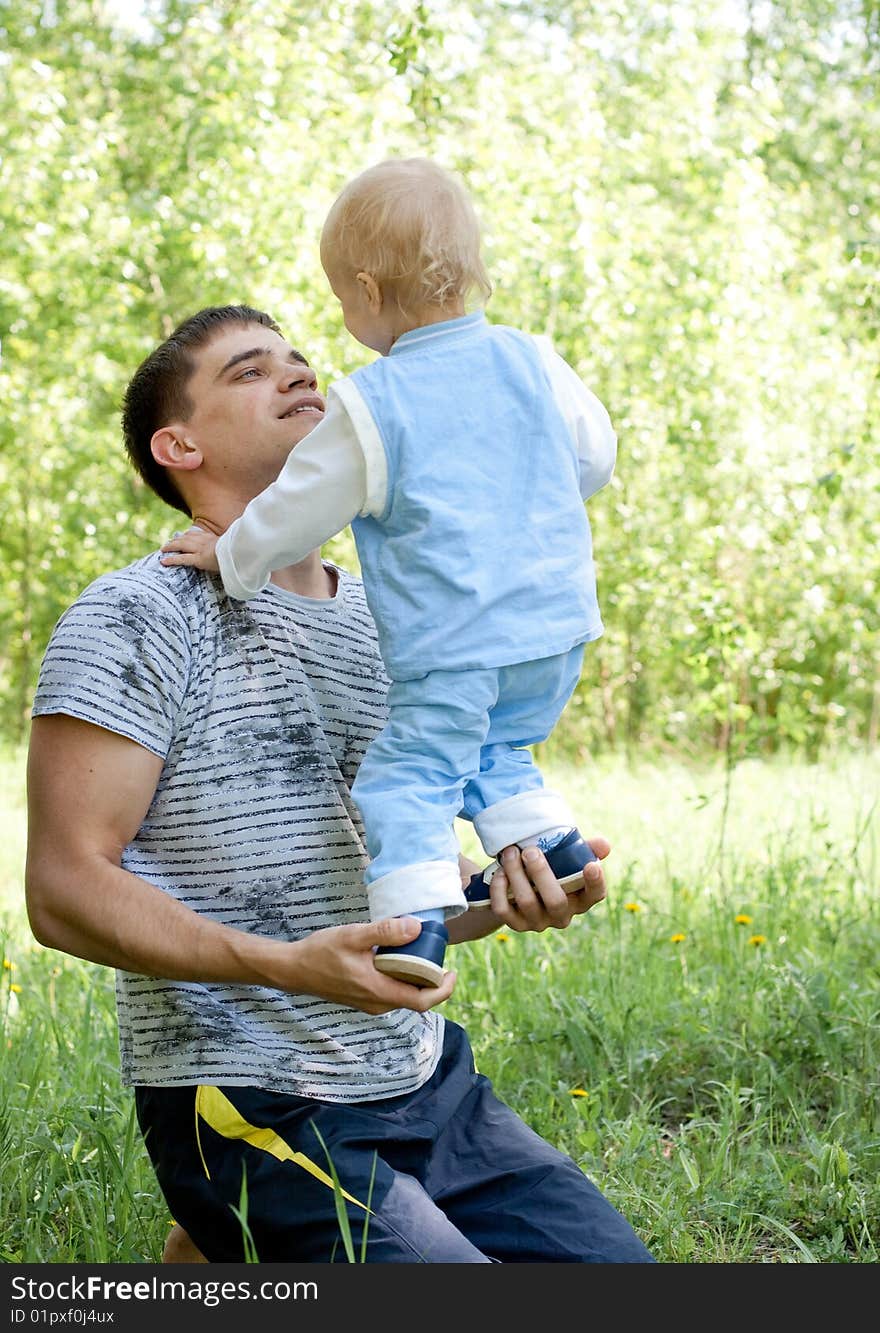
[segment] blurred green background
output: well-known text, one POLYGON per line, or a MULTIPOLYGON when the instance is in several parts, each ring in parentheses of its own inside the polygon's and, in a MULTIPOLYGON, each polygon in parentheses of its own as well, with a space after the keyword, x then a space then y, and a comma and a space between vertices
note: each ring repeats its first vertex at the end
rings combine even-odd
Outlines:
MULTIPOLYGON (((387 155, 431 155, 464 175, 480 211, 493 290, 488 317, 547 335, 607 405, 620 437, 616 478, 590 505, 606 634, 587 654, 582 683, 552 744, 561 759, 623 746, 693 757, 720 750, 736 759, 788 749, 814 759, 831 746, 876 744, 880 722, 876 607, 880 550, 877 275, 880 232, 880 8, 875 0, 701 3, 693 0, 401 4, 215 0, 0 0, 0 736, 14 744, 25 738, 37 666, 56 617, 91 579, 156 547, 179 521, 143 488, 125 462, 119 435, 120 396, 137 363, 178 321, 203 305, 241 301, 269 310, 316 367, 323 386, 371 356, 347 335, 317 259, 324 212, 347 177, 387 155)), ((327 552, 356 569, 347 534, 327 552)))

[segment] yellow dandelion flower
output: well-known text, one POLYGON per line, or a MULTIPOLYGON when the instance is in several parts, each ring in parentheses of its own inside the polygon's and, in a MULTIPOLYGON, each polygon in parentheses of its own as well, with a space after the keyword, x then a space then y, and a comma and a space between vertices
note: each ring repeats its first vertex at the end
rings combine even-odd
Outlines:
POLYGON ((685 941, 687 937, 684 933, 674 933, 670 938, 670 942, 677 944, 685 941))
POLYGON ((498 932, 495 937, 498 942, 504 943, 509 942, 510 938, 510 934, 503 932, 498 932))
POLYGON ((767 937, 762 934, 755 934, 749 937, 748 943, 753 946, 760 946, 767 942, 767 937))
POLYGON ((20 994, 22 991, 22 986, 16 983, 12 983, 10 986, 10 991, 15 994, 20 994))
POLYGON ((749 925, 752 923, 753 919, 749 914, 741 913, 735 917, 735 923, 739 925, 749 925))
POLYGON ((642 906, 636 902, 627 902, 623 905, 625 910, 631 913, 637 914, 643 910, 642 906))
POLYGON ((581 1097, 585 1098, 590 1096, 588 1091, 580 1087, 576 1087, 569 1090, 569 1095, 575 1097, 581 1097))
POLYGON ((13 970, 15 964, 10 960, 4 957, 3 962, 3 969, 8 970, 13 970))

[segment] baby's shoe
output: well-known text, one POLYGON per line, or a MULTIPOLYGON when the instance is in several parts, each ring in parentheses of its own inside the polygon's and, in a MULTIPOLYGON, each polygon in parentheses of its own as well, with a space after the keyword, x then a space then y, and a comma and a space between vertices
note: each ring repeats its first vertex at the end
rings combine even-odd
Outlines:
POLYGON ((449 932, 441 921, 426 920, 421 922, 421 932, 412 942, 401 945, 379 947, 375 950, 374 961, 376 968, 384 974, 421 988, 434 987, 440 984, 444 975, 443 960, 449 932))
MULTIPOLYGON (((540 841, 536 844, 542 850, 550 868, 562 887, 569 893, 575 892, 583 886, 583 868, 587 863, 598 859, 575 827, 551 847, 545 848, 540 841)), ((488 908, 490 904, 489 884, 500 864, 497 860, 472 876, 465 890, 465 897, 470 908, 488 908)))

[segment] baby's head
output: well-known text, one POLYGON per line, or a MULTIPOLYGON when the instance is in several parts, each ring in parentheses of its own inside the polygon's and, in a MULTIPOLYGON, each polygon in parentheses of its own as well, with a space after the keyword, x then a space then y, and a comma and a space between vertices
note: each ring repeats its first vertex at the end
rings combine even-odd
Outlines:
POLYGON ((416 158, 386 161, 366 170, 347 184, 330 209, 323 228, 320 245, 321 261, 332 287, 342 303, 347 327, 364 344, 382 352, 406 328, 463 314, 468 296, 476 289, 486 301, 492 289, 480 252, 480 226, 472 203, 459 177, 427 159, 416 158))

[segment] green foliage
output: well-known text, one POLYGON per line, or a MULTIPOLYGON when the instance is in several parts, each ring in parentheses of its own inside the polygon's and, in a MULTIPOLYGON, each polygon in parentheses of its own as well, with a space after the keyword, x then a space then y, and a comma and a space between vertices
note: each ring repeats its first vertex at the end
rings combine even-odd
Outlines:
MULTIPOLYGON (((877 405, 880 63, 876 4, 851 0, 721 7, 669 0, 643 8, 612 0, 541 3, 332 3, 318 11, 278 0, 160 0, 138 7, 91 0, 0 0, 0 396, 0 485, 4 499, 0 588, 0 730, 13 737, 23 734, 41 653, 58 614, 93 576, 152 550, 178 522, 130 473, 119 446, 118 403, 133 367, 177 321, 205 304, 241 300, 271 310, 328 382, 369 355, 346 335, 317 260, 323 213, 347 176, 387 154, 431 153, 466 175, 484 221, 493 319, 547 333, 608 405, 621 442, 616 479, 590 504, 606 634, 587 654, 583 680, 557 739, 571 753, 619 741, 694 750, 717 744, 735 756, 794 745, 814 754, 838 740, 876 742, 880 725, 876 604, 880 555, 880 446, 877 405)), ((351 566, 354 552, 346 534, 327 551, 351 566)))

